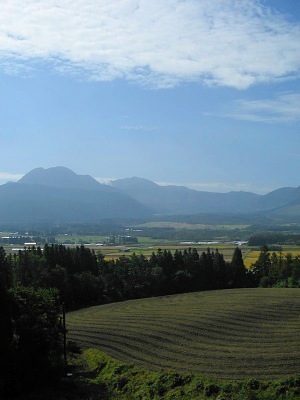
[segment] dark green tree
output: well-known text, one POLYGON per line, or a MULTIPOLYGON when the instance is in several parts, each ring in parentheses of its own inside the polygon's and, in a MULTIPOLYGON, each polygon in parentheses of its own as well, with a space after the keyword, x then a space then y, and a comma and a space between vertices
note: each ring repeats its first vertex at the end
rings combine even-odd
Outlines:
POLYGON ((227 266, 222 253, 219 253, 218 249, 216 249, 216 250, 213 254, 213 271, 215 284, 215 288, 217 289, 226 288, 228 284, 228 275, 227 266))
POLYGON ((50 378, 61 375, 63 366, 62 359, 62 331, 59 294, 57 289, 36 289, 30 288, 18 287, 11 290, 11 294, 13 299, 12 316, 13 328, 15 340, 15 374, 14 378, 20 389, 27 388, 26 389, 46 381, 50 378))
POLYGON ((9 292, 12 282, 12 277, 6 260, 6 256, 3 247, 0 247, 0 398, 2 398, 7 390, 7 383, 12 374, 13 364, 13 328, 11 310, 11 296, 9 292))
POLYGON ((241 249, 238 247, 236 247, 233 254, 230 267, 230 273, 233 287, 242 287, 246 285, 246 269, 244 263, 241 249))
POLYGON ((268 246, 262 246, 259 256, 257 260, 254 264, 252 270, 257 282, 262 284, 260 285, 264 286, 271 286, 271 259, 269 251, 268 246))

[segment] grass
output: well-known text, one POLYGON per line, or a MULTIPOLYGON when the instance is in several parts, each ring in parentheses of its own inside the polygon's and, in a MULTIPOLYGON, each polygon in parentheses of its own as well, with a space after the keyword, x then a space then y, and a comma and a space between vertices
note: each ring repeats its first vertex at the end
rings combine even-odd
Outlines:
MULTIPOLYGON (((98 350, 92 349, 86 349, 76 361, 77 365, 85 365, 85 371, 77 385, 79 391, 84 387, 86 399, 146 400, 205 400, 209 399, 222 400, 295 400, 300 398, 300 377, 292 377, 282 380, 260 382, 252 379, 241 381, 230 381, 222 382, 205 378, 201 375, 189 373, 180 373, 173 371, 151 371, 136 367, 134 365, 121 362, 98 350)), ((77 400, 73 390, 72 399, 77 400)))
POLYGON ((222 379, 244 379, 248 378, 267 379, 283 378, 300 372, 300 289, 242 289, 236 290, 201 292, 130 301, 94 307, 67 314, 69 340, 75 341, 82 346, 101 350, 121 361, 154 371, 168 368, 178 372, 197 373, 211 378, 222 379))

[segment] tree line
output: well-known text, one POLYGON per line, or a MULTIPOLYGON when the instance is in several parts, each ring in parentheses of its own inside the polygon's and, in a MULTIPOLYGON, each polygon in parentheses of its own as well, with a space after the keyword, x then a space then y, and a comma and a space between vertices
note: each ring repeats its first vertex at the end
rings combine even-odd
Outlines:
POLYGON ((293 256, 291 252, 285 254, 281 251, 271 251, 267 245, 263 245, 261 249, 259 256, 256 262, 252 265, 251 272, 255 278, 255 283, 257 286, 268 287, 300 287, 300 255, 293 256))
POLYGON ((193 291, 231 288, 249 286, 252 280, 244 266, 241 249, 236 248, 231 262, 226 262, 222 253, 217 250, 208 249, 200 254, 194 249, 176 250, 174 254, 169 250, 163 250, 159 249, 148 258, 143 255, 123 255, 114 260, 105 260, 104 255, 81 245, 73 248, 57 244, 46 244, 43 248, 34 246, 26 248, 16 254, 9 254, 4 257, 10 275, 8 279, 13 287, 55 288, 59 290, 61 301, 65 302, 68 309, 73 309, 85 306, 129 299, 193 291))
POLYGON ((4 249, 0 247, 0 353, 1 357, 0 368, 0 398, 13 397, 19 394, 24 393, 39 385, 54 381, 61 375, 64 367, 62 354, 63 350, 62 341, 64 330, 61 320, 61 302, 58 289, 50 288, 27 287, 15 282, 14 272, 10 263, 10 257, 5 255, 4 249))
POLYGON ((267 246, 262 247, 258 259, 251 269, 245 269, 241 248, 237 247, 234 252, 230 262, 225 261, 221 251, 208 249, 200 253, 194 247, 183 250, 177 250, 173 253, 169 250, 159 249, 147 258, 143 255, 132 254, 128 255, 123 255, 116 259, 106 260, 101 252, 97 252, 82 245, 73 248, 58 244, 45 244, 43 248, 34 246, 26 248, 16 254, 5 255, 3 248, 1 252, 6 264, 9 276, 5 279, 10 281, 12 287, 53 288, 58 289, 61 301, 65 302, 68 310, 72 309, 115 301, 203 290, 264 286, 299 286, 300 272, 300 258, 289 253, 284 255, 280 252, 270 252, 267 246))
POLYGON ((270 232, 259 232, 254 234, 253 234, 249 237, 248 241, 248 245, 251 246, 279 245, 292 244, 300 244, 300 237, 299 233, 292 233, 270 232))

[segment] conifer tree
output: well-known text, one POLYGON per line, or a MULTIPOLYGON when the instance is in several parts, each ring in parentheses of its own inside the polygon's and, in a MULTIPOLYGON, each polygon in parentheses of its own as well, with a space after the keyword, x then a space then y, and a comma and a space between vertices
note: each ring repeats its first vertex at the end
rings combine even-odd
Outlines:
POLYGON ((231 263, 231 267, 232 283, 234 287, 240 287, 245 285, 246 271, 242 255, 242 250, 238 247, 237 246, 233 254, 231 263))

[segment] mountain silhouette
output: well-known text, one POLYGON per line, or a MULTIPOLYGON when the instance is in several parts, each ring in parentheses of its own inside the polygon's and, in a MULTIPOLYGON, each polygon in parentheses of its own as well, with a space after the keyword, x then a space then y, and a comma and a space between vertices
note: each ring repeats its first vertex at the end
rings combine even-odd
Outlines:
POLYGON ((38 168, 31 171, 16 183, 8 183, 0 186, 0 219, 2 223, 73 223, 94 222, 108 218, 143 218, 152 214, 152 210, 127 195, 108 186, 101 184, 89 175, 78 175, 64 167, 55 167, 47 169, 38 168))
POLYGON ((218 193, 193 190, 183 186, 161 186, 147 179, 135 177, 115 180, 109 185, 105 185, 88 175, 79 175, 65 167, 60 166, 46 169, 38 167, 29 172, 16 183, 7 183, 0 186, 0 222, 8 223, 88 223, 110 218, 137 219, 142 218, 150 218, 154 215, 170 215, 221 214, 257 214, 292 218, 300 216, 300 187, 296 188, 287 187, 278 189, 264 195, 247 192, 240 192, 218 193))

